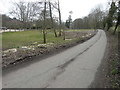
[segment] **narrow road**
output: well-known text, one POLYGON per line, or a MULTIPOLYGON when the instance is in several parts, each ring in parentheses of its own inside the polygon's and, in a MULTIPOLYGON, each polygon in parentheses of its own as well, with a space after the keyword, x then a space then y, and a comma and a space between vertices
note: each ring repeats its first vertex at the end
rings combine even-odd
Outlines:
POLYGON ((87 88, 94 80, 97 69, 100 65, 104 54, 107 42, 106 36, 104 31, 102 30, 98 30, 98 32, 94 37, 87 41, 83 43, 66 50, 66 51, 60 53, 45 59, 38 62, 36 62, 23 68, 21 66, 21 68, 17 70, 13 70, 12 72, 6 73, 3 72, 3 88, 87 88))

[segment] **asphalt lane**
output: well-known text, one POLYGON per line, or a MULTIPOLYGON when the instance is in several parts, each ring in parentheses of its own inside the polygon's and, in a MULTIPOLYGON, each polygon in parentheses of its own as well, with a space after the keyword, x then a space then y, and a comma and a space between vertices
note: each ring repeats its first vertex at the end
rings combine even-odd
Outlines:
POLYGON ((38 62, 32 64, 23 68, 13 71, 10 73, 5 74, 3 73, 2 87, 5 88, 87 88, 94 80, 97 69, 100 65, 105 52, 107 41, 105 33, 103 30, 98 30, 98 32, 94 37, 87 41, 83 43, 66 50, 60 53, 50 57, 38 62))

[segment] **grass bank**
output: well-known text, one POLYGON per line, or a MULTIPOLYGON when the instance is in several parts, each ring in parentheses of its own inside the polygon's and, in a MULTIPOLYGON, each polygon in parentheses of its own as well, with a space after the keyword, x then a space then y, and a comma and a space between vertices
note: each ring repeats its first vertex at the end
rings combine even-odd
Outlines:
POLYGON ((32 31, 13 32, 9 32, 3 33, 3 47, 2 58, 3 58, 2 62, 2 66, 6 68, 7 67, 16 64, 20 62, 27 61, 31 58, 40 57, 45 57, 43 56, 54 54, 61 51, 78 44, 78 43, 82 43, 94 36, 96 33, 97 32, 91 31, 85 31, 81 32, 75 31, 77 32, 70 31, 72 32, 66 32, 65 34, 66 38, 67 39, 63 40, 63 37, 54 37, 54 33, 50 32, 47 32, 47 43, 45 44, 43 44, 43 36, 41 32, 36 30, 32 31))
MULTIPOLYGON (((40 44, 44 43, 43 42, 43 35, 41 31, 37 30, 30 30, 32 31, 28 31, 16 32, 4 32, 2 35, 2 44, 3 50, 9 49, 12 48, 18 48, 22 46, 28 46, 34 43, 34 42, 38 42, 40 44)), ((59 37, 55 38, 54 35, 54 33, 47 33, 46 38, 47 36, 47 43, 56 43, 57 44, 67 42, 63 40, 63 37, 59 37)))
POLYGON ((118 47, 119 49, 119 41, 120 37, 117 32, 116 35, 112 35, 111 32, 108 32, 107 34, 108 38, 109 48, 108 63, 108 69, 109 67, 108 75, 109 79, 108 77, 110 84, 110 88, 120 88, 120 57, 118 47))
MULTIPOLYGON (((29 31, 14 32, 6 32, 2 33, 2 49, 5 50, 13 48, 20 48, 22 46, 28 46, 36 42, 39 44, 43 44, 43 35, 41 30, 31 30, 29 31)), ((46 34, 47 42, 48 43, 60 44, 69 42, 71 41, 63 40, 63 37, 59 37, 55 38, 54 35, 54 33, 52 32, 47 31, 47 36, 46 34)), ((73 31, 71 32, 78 31, 76 32, 81 31, 85 33, 88 31, 92 31, 94 29, 81 29, 79 30, 65 30, 68 31, 73 31)))

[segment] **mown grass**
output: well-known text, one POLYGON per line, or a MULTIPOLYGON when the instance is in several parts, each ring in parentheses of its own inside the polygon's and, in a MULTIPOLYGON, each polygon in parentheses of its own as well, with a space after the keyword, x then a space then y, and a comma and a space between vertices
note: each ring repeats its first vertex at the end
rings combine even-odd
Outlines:
MULTIPOLYGON (((43 37, 42 30, 31 30, 27 31, 15 32, 6 32, 2 33, 2 46, 3 50, 14 48, 18 48, 24 46, 28 46, 36 42, 38 42, 38 44, 43 44, 43 37)), ((71 41, 67 40, 63 40, 63 37, 57 37, 57 39, 54 35, 53 31, 51 31, 47 30, 46 39, 47 37, 47 43, 61 44, 71 42, 74 40, 76 39, 74 39, 71 41)), ((81 31, 94 30, 92 29, 79 29, 81 30, 77 29, 79 30, 65 30, 68 31, 81 31)))
MULTIPOLYGON (((18 48, 22 46, 28 46, 34 43, 34 42, 38 42, 40 44, 44 43, 43 42, 43 35, 41 31, 37 30, 32 30, 30 31, 15 32, 6 32, 2 34, 2 46, 3 50, 13 48, 18 48)), ((68 41, 63 40, 63 37, 59 37, 55 38, 54 35, 54 33, 47 33, 46 38, 47 36, 47 43, 53 43, 58 44, 68 42, 68 41)))

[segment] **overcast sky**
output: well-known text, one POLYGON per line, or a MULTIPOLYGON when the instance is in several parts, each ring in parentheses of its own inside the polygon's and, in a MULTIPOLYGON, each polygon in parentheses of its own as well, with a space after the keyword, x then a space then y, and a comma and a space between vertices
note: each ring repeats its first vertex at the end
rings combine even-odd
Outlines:
MULTIPOLYGON (((92 8, 96 7, 98 5, 102 5, 103 9, 106 9, 108 5, 107 6, 107 2, 110 0, 60 0, 60 3, 62 15, 62 20, 64 20, 64 21, 68 18, 69 14, 69 11, 73 11, 72 18, 73 20, 77 18, 81 18, 88 15, 92 8)), ((11 3, 15 2, 19 2, 20 0, 0 0, 0 13, 4 14, 8 14, 11 9, 13 4, 11 3)), ((41 1, 39 0, 21 0, 23 1, 33 1, 31 2, 37 1, 41 1)))

